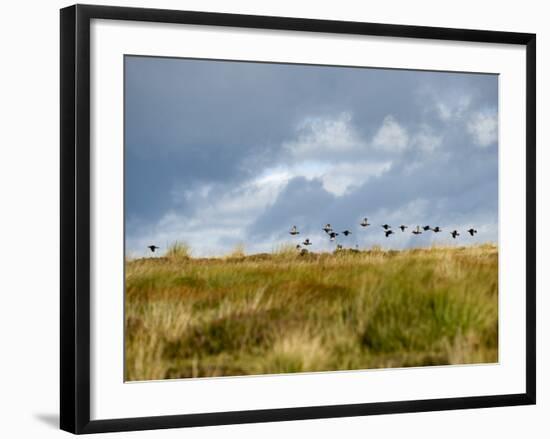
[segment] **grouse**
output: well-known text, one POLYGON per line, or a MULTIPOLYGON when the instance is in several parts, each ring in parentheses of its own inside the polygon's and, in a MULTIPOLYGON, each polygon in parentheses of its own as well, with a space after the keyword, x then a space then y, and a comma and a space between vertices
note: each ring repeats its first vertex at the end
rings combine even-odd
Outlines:
POLYGON ((422 234, 422 231, 420 230, 420 226, 417 226, 415 230, 414 229, 412 233, 416 235, 422 234))
POLYGON ((476 230, 472 228, 470 229, 466 232, 470 233, 471 236, 474 236, 475 233, 476 235, 477 231, 478 230, 476 230))
POLYGON ((160 247, 153 245, 152 245, 148 246, 148 247, 153 254, 156 250, 160 248, 160 247))
POLYGON ((345 231, 341 232, 343 235, 347 236, 351 234, 351 233, 353 233, 348 230, 343 230, 345 231))
POLYGON ((407 227, 408 228, 409 227, 405 225, 402 225, 398 227, 400 228, 403 233, 407 227))
POLYGON ((362 227, 366 227, 370 225, 368 222, 368 218, 367 220, 366 216, 360 224, 362 227))
POLYGON ((390 235, 394 233, 392 230, 387 230, 383 233, 385 233, 386 238, 390 236, 390 235))
POLYGON ((442 229, 438 226, 435 227, 431 230, 436 233, 438 233, 442 231, 442 229))
POLYGON ((312 245, 312 243, 309 238, 306 238, 304 242, 302 244, 306 246, 311 245, 312 245))
POLYGON ((455 239, 456 239, 457 236, 460 236, 459 232, 455 230, 454 229, 451 233, 451 234, 454 240, 455 239))
POLYGON ((391 227, 390 225, 386 224, 382 225, 382 226, 386 231, 390 229, 391 227))
POLYGON ((289 233, 292 235, 296 235, 300 233, 297 229, 295 225, 291 228, 291 229, 289 233))
POLYGON ((328 223, 327 223, 322 230, 323 230, 327 233, 333 232, 331 231, 333 230, 330 224, 328 223))
POLYGON ((333 241, 335 240, 336 236, 338 236, 338 233, 331 231, 329 234, 330 240, 333 241))

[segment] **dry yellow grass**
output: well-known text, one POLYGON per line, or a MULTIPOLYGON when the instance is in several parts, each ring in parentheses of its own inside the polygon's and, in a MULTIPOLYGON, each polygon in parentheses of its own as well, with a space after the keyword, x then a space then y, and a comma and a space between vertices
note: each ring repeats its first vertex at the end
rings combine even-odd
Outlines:
POLYGON ((494 362, 498 360, 498 249, 493 245, 418 249, 399 251, 372 250, 300 255, 289 248, 276 249, 275 253, 245 256, 241 248, 228 257, 217 259, 189 258, 189 248, 173 257, 130 260, 126 262, 126 380, 135 380, 298 372, 494 362))

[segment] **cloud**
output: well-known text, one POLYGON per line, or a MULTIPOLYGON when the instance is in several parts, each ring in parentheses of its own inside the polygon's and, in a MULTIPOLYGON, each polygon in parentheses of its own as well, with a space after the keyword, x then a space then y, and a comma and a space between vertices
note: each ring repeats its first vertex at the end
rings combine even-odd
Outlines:
POLYGON ((359 187, 373 177, 378 177, 391 169, 391 161, 373 162, 363 160, 358 162, 337 164, 329 169, 321 178, 325 190, 337 196, 341 196, 359 187))
POLYGON ((148 230, 143 230, 146 239, 136 242, 133 246, 145 248, 147 242, 152 241, 164 246, 177 240, 184 241, 189 244, 197 256, 217 255, 229 252, 233 247, 242 242, 249 242, 245 234, 246 228, 271 205, 288 183, 286 176, 280 174, 273 173, 260 175, 256 178, 244 182, 236 186, 227 187, 221 184, 200 186, 194 189, 181 190, 181 194, 195 209, 181 212, 176 209, 166 212, 153 228, 148 230))
POLYGON ((463 94, 459 96, 452 96, 445 100, 438 100, 435 105, 439 117, 442 121, 447 122, 458 119, 462 118, 467 111, 470 107, 472 99, 471 96, 463 94))
POLYGON ((419 149, 424 152, 433 152, 441 146, 443 140, 443 136, 439 135, 434 132, 433 128, 426 124, 422 124, 418 131, 414 135, 412 139, 412 144, 419 149))
POLYGON ((449 87, 448 84, 438 84, 438 80, 430 84, 425 84, 417 90, 417 100, 424 112, 435 116, 437 120, 446 124, 454 123, 464 118, 475 102, 471 87, 449 87))
POLYGON ((288 155, 281 158, 281 162, 277 167, 268 169, 264 172, 265 178, 273 178, 268 175, 281 175, 288 180, 298 177, 303 177, 309 180, 318 179, 326 191, 336 196, 341 196, 353 189, 360 186, 371 178, 380 175, 390 169, 392 160, 373 154, 373 148, 361 134, 354 124, 351 112, 343 112, 334 116, 315 117, 311 116, 304 118, 297 126, 295 138, 284 142, 282 148, 288 155))
POLYGON ((336 159, 344 154, 351 152, 359 152, 367 150, 367 145, 364 140, 360 137, 354 128, 352 122, 352 115, 348 112, 343 112, 335 117, 307 117, 298 124, 297 131, 297 138, 283 143, 283 149, 287 150, 295 159, 302 159, 325 157, 325 158, 336 159))
POLYGON ((382 126, 379 129, 372 142, 374 147, 389 152, 400 152, 407 148, 409 140, 407 132, 396 120, 392 115, 387 115, 383 120, 382 126))
POLYGON ((487 147, 495 143, 496 143, 498 135, 498 120, 496 110, 486 110, 484 111, 478 111, 471 116, 467 124, 467 130, 472 137, 476 145, 483 147, 487 147))

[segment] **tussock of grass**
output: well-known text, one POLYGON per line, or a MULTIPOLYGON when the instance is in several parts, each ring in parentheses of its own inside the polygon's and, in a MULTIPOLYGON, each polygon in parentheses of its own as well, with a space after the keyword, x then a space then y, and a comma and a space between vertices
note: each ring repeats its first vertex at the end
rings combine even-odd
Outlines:
POLYGON ((296 372, 495 362, 498 356, 498 250, 493 244, 484 246, 417 249, 398 251, 375 249, 362 251, 299 255, 295 248, 278 249, 272 254, 234 256, 220 259, 190 259, 188 247, 162 259, 127 260, 126 265, 126 380, 132 380, 296 372))
POLYGON ((233 259, 241 259, 245 257, 246 256, 244 244, 240 243, 242 244, 237 244, 233 249, 226 257, 226 258, 233 259))
POLYGON ((188 259, 191 257, 191 249, 189 245, 184 242, 179 242, 177 241, 168 247, 168 248, 164 256, 172 261, 180 261, 188 259))
POLYGON ((298 257, 299 252, 295 245, 293 244, 282 244, 274 248, 272 253, 272 257, 276 257, 280 259, 284 259, 287 258, 294 259, 297 255, 298 257))

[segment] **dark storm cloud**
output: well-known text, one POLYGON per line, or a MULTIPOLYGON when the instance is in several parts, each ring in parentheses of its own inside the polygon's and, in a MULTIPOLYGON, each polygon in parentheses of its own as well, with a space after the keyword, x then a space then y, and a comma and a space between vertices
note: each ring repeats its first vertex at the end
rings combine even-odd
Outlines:
POLYGON ((362 216, 409 214, 401 221, 437 221, 448 225, 463 224, 469 216, 488 223, 486 239, 496 239, 498 166, 496 138, 496 113, 498 105, 498 85, 497 76, 391 70, 127 57, 125 83, 125 185, 128 246, 135 251, 148 239, 186 239, 196 246, 207 228, 212 238, 208 252, 216 248, 216 235, 222 248, 249 239, 272 246, 271 240, 284 240, 289 225, 297 223, 313 234, 326 221, 353 227, 362 216))
POLYGON ((328 207, 333 205, 335 198, 332 194, 323 189, 321 181, 317 179, 309 180, 303 177, 296 177, 289 181, 285 188, 279 195, 271 207, 262 213, 249 229, 248 233, 252 238, 266 239, 274 232, 285 235, 289 224, 300 226, 301 233, 310 233, 320 230, 322 225, 328 221, 322 221, 331 216, 326 214, 328 207))

